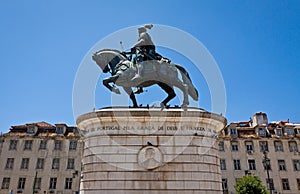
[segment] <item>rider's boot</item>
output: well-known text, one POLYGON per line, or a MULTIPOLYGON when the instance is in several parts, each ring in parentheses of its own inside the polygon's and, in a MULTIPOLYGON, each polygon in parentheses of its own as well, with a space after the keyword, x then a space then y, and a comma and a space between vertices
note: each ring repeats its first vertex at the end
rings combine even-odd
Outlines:
POLYGON ((131 80, 131 81, 135 81, 141 78, 140 74, 138 72, 131 80))

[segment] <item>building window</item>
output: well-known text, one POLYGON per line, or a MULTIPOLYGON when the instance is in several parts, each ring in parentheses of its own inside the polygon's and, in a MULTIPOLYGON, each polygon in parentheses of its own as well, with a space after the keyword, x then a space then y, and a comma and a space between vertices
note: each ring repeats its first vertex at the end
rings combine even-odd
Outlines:
POLYGON ((28 169, 29 163, 29 158, 22 158, 21 166, 20 169, 28 169))
POLYGON ((72 158, 68 158, 67 169, 74 169, 74 164, 75 160, 72 158))
POLYGON ((221 170, 226 170, 226 163, 225 159, 220 159, 220 166, 221 170))
POLYGON ((235 128, 231 128, 230 130, 230 134, 233 135, 237 135, 237 129, 235 128))
POLYGON ((64 134, 64 127, 62 126, 57 126, 56 129, 56 133, 59 134, 64 134))
POLYGON ((42 158, 38 158, 37 161, 36 165, 36 169, 43 169, 44 167, 44 159, 42 158))
POLYGON ((17 148, 18 140, 10 140, 9 150, 17 150, 17 148))
POLYGON ((290 190, 289 182, 287 178, 285 178, 281 179, 282 182, 282 186, 283 190, 290 190))
POLYGON ((297 143, 295 141, 291 141, 290 140, 289 145, 290 152, 298 152, 297 143))
POLYGON ((246 145, 246 149, 248 153, 253 153, 253 142, 251 141, 246 141, 245 143, 246 145))
POLYGON ((259 136, 261 136, 265 137, 266 135, 266 130, 263 128, 259 128, 259 136))
POLYGON ((25 187, 26 178, 19 178, 18 185, 17 189, 24 189, 25 187))
POLYGON ((66 178, 65 183, 65 189, 72 189, 72 178, 66 178))
POLYGON ((57 178, 50 178, 49 189, 56 189, 57 178))
POLYGON ((2 181, 2 184, 1 189, 9 189, 10 182, 10 178, 8 177, 4 177, 2 181))
POLYGON ((249 158, 248 163, 249 170, 256 170, 255 160, 254 159, 250 159, 249 158))
POLYGON ((267 177, 266 181, 267 185, 267 189, 270 190, 275 190, 274 185, 273 179, 272 178, 268 179, 267 177))
POLYGON ((31 140, 25 140, 24 149, 25 150, 32 150, 32 145, 33 141, 31 140))
POLYGON ((300 189, 300 179, 298 177, 297 179, 297 187, 299 191, 300 189))
POLYGON ((69 146, 69 150, 76 150, 77 146, 77 141, 75 140, 71 140, 69 146))
POLYGON ((36 134, 37 130, 37 126, 31 125, 32 126, 28 126, 27 129, 27 133, 32 135, 36 134))
POLYGON ((232 151, 238 151, 238 143, 236 142, 231 142, 231 145, 232 151))
POLYGON ((276 133, 278 136, 282 136, 282 129, 276 129, 276 133))
POLYGON ((232 151, 238 151, 238 145, 237 144, 233 144, 232 147, 232 151))
POLYGON ((47 146, 47 140, 41 140, 40 143, 39 149, 42 150, 46 150, 47 146))
POLYGON ((262 152, 269 151, 268 148, 268 142, 266 141, 260 141, 259 143, 260 147, 260 151, 262 152))
POLYGON ((241 160, 233 160, 234 162, 234 170, 241 170, 240 161, 241 160))
POLYGON ((221 141, 219 143, 219 151, 224 151, 224 143, 225 142, 221 141))
POLYGON ((294 170, 296 171, 300 171, 300 160, 293 160, 294 170))
POLYGON ((278 164, 280 172, 281 171, 285 171, 286 169, 285 160, 278 160, 278 164))
POLYGON ((34 189, 41 189, 41 186, 42 178, 36 178, 35 181, 34 185, 34 189))
POLYGON ((286 128, 285 131, 288 136, 294 136, 294 129, 292 128, 286 128))
POLYGON ((275 152, 283 152, 283 145, 281 141, 275 141, 274 144, 275 148, 275 152))
POLYGON ((59 169, 59 158, 54 158, 52 164, 52 169, 59 169))
POLYGON ((79 134, 79 129, 75 127, 74 129, 73 127, 73 133, 75 134, 79 134))
POLYGON ((228 190, 228 186, 227 179, 223 178, 225 179, 222 179, 222 188, 223 192, 227 192, 228 190))
POLYGON ((14 164, 14 158, 7 158, 7 160, 6 164, 5 169, 11 169, 12 171, 14 164))
POLYGON ((55 140, 54 145, 54 150, 61 150, 62 146, 62 141, 60 140, 55 140))

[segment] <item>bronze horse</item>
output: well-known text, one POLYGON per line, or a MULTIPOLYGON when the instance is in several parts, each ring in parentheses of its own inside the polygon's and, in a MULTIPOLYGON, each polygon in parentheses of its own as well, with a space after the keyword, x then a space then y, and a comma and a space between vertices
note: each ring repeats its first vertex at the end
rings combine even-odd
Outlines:
POLYGON ((198 100, 198 93, 197 89, 193 86, 192 82, 186 70, 182 67, 180 65, 169 63, 163 60, 149 60, 141 62, 140 64, 131 62, 132 54, 118 51, 119 50, 107 49, 103 49, 98 51, 93 55, 93 59, 103 71, 105 73, 111 72, 111 76, 103 80, 103 84, 111 91, 117 94, 121 94, 119 90, 115 85, 123 87, 127 94, 129 95, 134 107, 138 107, 134 92, 132 91, 132 87, 147 87, 156 84, 162 88, 168 95, 161 103, 162 108, 166 106, 168 102, 176 96, 173 86, 179 88, 183 93, 183 101, 181 107, 186 108, 189 104, 188 95, 190 95, 194 100, 198 100), (143 65, 142 77, 137 80, 131 80, 136 74, 137 69, 137 65, 143 65), (181 74, 182 82, 178 76, 178 69, 181 74), (130 54, 130 56, 125 55, 130 54))

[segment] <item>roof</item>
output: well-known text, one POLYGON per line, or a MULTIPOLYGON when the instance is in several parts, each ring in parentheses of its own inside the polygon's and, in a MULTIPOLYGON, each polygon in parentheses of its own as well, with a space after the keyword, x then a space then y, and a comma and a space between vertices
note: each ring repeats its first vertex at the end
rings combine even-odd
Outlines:
POLYGON ((48 123, 44 121, 40 121, 42 122, 30 123, 29 123, 21 125, 11 126, 11 128, 27 128, 27 126, 32 125, 33 125, 43 128, 52 128, 52 127, 54 128, 55 126, 48 123))
POLYGON ((73 130, 76 130, 78 128, 74 126, 67 126, 67 125, 62 123, 53 125, 48 123, 44 121, 40 121, 42 122, 28 123, 20 125, 11 126, 10 131, 5 135, 13 135, 22 136, 27 134, 28 130, 28 126, 35 126, 37 127, 37 131, 34 135, 43 136, 43 134, 45 134, 49 135, 50 134, 56 134, 56 125, 60 126, 63 125, 66 127, 66 132, 65 130, 64 135, 68 135, 71 133, 78 133, 73 130))

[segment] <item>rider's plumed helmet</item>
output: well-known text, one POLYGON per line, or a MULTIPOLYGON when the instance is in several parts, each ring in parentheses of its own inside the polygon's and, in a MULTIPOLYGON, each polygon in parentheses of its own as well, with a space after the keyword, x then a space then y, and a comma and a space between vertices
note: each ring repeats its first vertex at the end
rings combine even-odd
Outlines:
POLYGON ((138 28, 139 32, 146 32, 147 29, 150 29, 154 26, 151 24, 147 24, 138 28))

